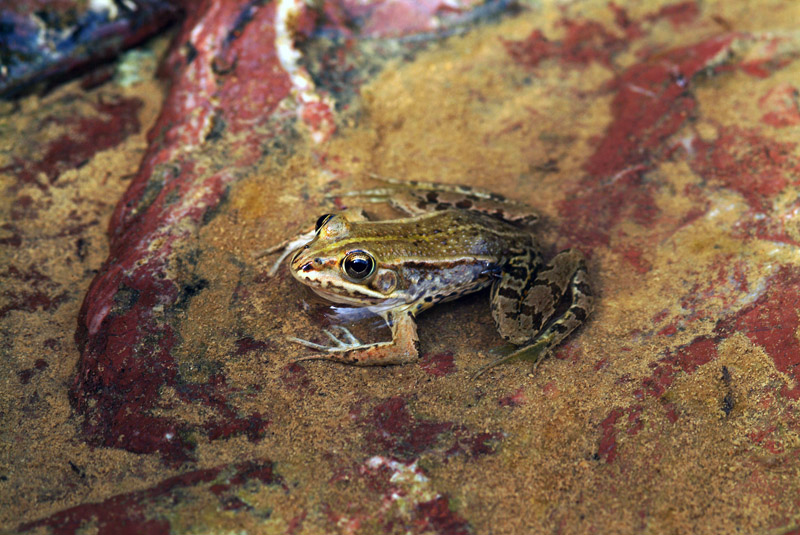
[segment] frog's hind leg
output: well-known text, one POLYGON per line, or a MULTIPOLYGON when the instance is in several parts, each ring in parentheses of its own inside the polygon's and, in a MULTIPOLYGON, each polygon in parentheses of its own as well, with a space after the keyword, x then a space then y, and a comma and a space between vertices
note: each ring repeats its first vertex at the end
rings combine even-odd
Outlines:
MULTIPOLYGON (((532 359, 537 363, 586 320, 593 306, 593 297, 583 257, 578 251, 566 250, 556 256, 550 264, 542 268, 539 262, 532 262, 527 274, 511 261, 500 279, 492 289, 492 311, 498 330, 503 338, 521 347, 484 366, 477 372, 476 376, 496 365, 515 358, 532 359), (556 314, 561 304, 566 306, 563 312, 556 314), (521 296, 521 300, 513 298, 521 296)), ((519 257, 518 262, 524 262, 525 257, 519 257)))
POLYGON ((510 200, 503 196, 489 191, 464 185, 417 181, 406 181, 370 174, 371 178, 386 183, 388 187, 340 193, 332 197, 358 197, 360 202, 375 203, 387 203, 396 209, 408 215, 414 216, 435 211, 451 209, 465 209, 478 211, 523 224, 534 224, 538 219, 538 215, 527 205, 510 200))

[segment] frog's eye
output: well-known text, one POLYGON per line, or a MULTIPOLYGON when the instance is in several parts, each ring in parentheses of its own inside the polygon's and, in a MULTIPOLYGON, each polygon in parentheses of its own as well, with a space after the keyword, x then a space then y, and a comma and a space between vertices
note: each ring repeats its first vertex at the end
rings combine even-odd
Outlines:
POLYGON ((325 214, 321 216, 320 216, 317 221, 315 227, 315 232, 319 230, 329 219, 333 217, 334 214, 325 214))
POLYGON ((367 253, 359 250, 348 253, 343 260, 342 264, 345 274, 353 281, 362 281, 371 275, 375 268, 375 261, 373 257, 367 253))

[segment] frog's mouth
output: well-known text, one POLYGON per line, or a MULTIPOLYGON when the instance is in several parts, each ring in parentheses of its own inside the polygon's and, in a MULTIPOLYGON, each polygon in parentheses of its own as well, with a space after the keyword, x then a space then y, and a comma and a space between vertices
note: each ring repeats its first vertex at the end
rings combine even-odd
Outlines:
POLYGON ((333 303, 359 307, 372 306, 385 303, 387 301, 386 297, 379 294, 374 296, 359 293, 354 295, 343 294, 341 289, 336 292, 332 292, 315 285, 309 284, 305 281, 306 286, 316 294, 322 298, 333 303))

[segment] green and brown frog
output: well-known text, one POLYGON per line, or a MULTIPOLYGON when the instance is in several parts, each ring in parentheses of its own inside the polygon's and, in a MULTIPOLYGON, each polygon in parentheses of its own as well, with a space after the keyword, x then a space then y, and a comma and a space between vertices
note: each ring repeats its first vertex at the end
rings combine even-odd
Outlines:
POLYGON ((489 367, 517 357, 540 360, 586 320, 592 309, 593 299, 582 254, 573 250, 562 251, 546 264, 527 226, 538 219, 530 208, 493 193, 464 186, 379 179, 389 183, 383 188, 341 194, 336 197, 359 197, 368 202, 386 202, 408 217, 373 222, 358 208, 320 216, 313 230, 271 249, 284 251, 271 270, 274 275, 284 258, 291 255, 290 270, 293 277, 330 302, 366 308, 382 317, 391 328, 392 340, 374 343, 361 343, 347 328, 337 325, 338 333, 324 330, 332 345, 324 345, 296 338, 290 339, 318 352, 296 360, 323 359, 362 366, 412 363, 419 355, 415 316, 435 305, 491 286, 491 310, 497 331, 516 348, 480 369, 479 374, 489 367))

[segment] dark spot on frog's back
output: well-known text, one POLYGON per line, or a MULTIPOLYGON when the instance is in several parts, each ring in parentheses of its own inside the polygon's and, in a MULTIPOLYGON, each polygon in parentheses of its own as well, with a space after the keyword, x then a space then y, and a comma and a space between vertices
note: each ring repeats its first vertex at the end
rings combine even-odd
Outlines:
POLYGON ((509 275, 512 279, 519 280, 526 280, 530 273, 529 269, 519 266, 508 264, 503 269, 503 273, 509 275))
POLYGON ((590 286, 585 282, 579 282, 576 286, 577 289, 584 295, 589 296, 593 296, 592 290, 590 286))
POLYGON ((470 209, 473 205, 472 201, 468 199, 464 199, 458 202, 454 205, 458 208, 463 209, 470 209))
POLYGON ((513 302, 518 302, 520 297, 518 292, 512 288, 506 287, 500 287, 497 292, 497 295, 513 302))
POLYGON ((436 203, 438 199, 438 193, 434 191, 432 191, 427 193, 426 198, 430 203, 436 203))

